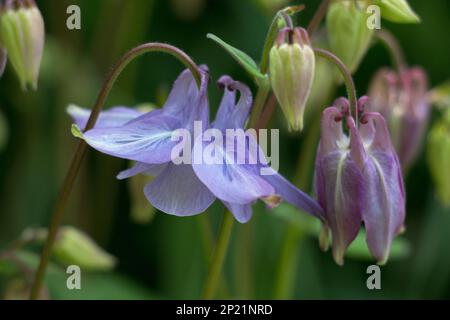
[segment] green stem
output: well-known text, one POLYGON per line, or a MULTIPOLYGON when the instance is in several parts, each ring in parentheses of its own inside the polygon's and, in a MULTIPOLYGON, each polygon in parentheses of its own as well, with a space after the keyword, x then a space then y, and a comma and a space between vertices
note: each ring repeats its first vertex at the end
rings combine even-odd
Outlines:
MULTIPOLYGON (((274 299, 288 299, 291 295, 293 287, 295 283, 296 269, 299 253, 298 249, 304 236, 303 232, 296 226, 291 224, 289 225, 285 234, 281 251, 280 262, 277 271, 274 293, 274 299)), ((319 118, 314 122, 310 127, 300 153, 299 168, 295 179, 300 189, 305 190, 310 189, 312 176, 312 172, 311 168, 313 167, 317 142, 320 132, 320 127, 319 118)))
POLYGON ((224 214, 223 220, 221 225, 215 250, 214 251, 207 278, 205 288, 204 286, 203 298, 208 300, 213 299, 216 292, 224 262, 226 254, 229 244, 231 236, 233 223, 234 223, 234 218, 230 212, 227 209, 224 214))
POLYGON ((320 24, 323 19, 324 18, 331 0, 322 0, 322 1, 319 7, 316 11, 307 28, 307 31, 310 36, 311 37, 314 32, 320 24))
POLYGON ((337 66, 343 77, 346 88, 351 110, 353 109, 355 113, 355 122, 358 123, 358 115, 357 98, 356 89, 351 73, 344 63, 335 55, 328 51, 327 50, 315 48, 314 51, 317 55, 324 58, 333 63, 337 66))
POLYGON ((299 5, 297 6, 293 6, 285 8, 279 11, 275 16, 269 28, 264 44, 262 56, 260 66, 260 70, 262 74, 266 74, 268 69, 269 61, 269 54, 275 40, 278 34, 280 28, 279 24, 279 20, 282 19, 286 23, 285 16, 290 16, 294 14, 303 10, 305 6, 303 5, 299 5))
POLYGON ((260 119, 260 117, 263 111, 265 105, 265 101, 266 101, 271 89, 270 83, 267 81, 263 81, 260 85, 258 89, 252 109, 252 110, 249 123, 249 127, 252 128, 256 128, 260 119))
MULTIPOLYGON (((38 294, 44 281, 46 270, 59 226, 63 217, 65 208, 70 194, 81 166, 81 164, 87 149, 87 145, 84 141, 80 140, 77 145, 75 153, 57 199, 47 237, 43 250, 30 295, 30 299, 34 300, 38 298, 38 294)), ((99 94, 91 114, 84 131, 88 130, 94 127, 99 114, 116 80, 125 67, 134 59, 143 54, 150 52, 162 52, 170 54, 179 60, 190 69, 199 86, 201 82, 201 71, 197 65, 184 52, 177 48, 167 44, 159 43, 147 43, 132 49, 125 54, 113 68, 107 77, 99 94)))
POLYGON ((392 62, 394 66, 399 72, 406 68, 406 64, 403 52, 398 42, 392 33, 388 31, 384 30, 378 30, 375 34, 378 39, 383 43, 389 52, 391 57, 392 62))

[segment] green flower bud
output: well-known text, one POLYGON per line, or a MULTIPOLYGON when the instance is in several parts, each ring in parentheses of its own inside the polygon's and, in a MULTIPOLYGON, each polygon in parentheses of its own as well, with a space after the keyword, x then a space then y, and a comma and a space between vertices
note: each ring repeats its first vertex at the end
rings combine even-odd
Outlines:
POLYGON ((367 6, 366 1, 342 0, 331 2, 327 14, 327 28, 330 47, 331 51, 339 57, 350 70, 352 73, 356 71, 369 46, 373 34, 373 30, 368 28, 367 21, 369 15, 366 10, 367 6))
POLYGON ((381 15, 383 18, 393 22, 400 23, 419 23, 420 19, 418 15, 413 11, 406 0, 377 0, 376 3, 380 7, 381 11, 381 15))
POLYGON ((314 78, 315 64, 315 57, 314 52, 311 46, 307 32, 301 28, 290 29, 286 28, 281 31, 275 44, 270 51, 270 79, 272 88, 275 95, 288 122, 290 129, 298 131, 302 130, 303 126, 303 117, 306 102, 309 96, 314 78), (284 42, 287 35, 288 42, 284 42))
POLYGON ((15 0, 8 0, 0 10, 0 38, 2 47, 7 51, 10 60, 19 78, 22 88, 26 89, 27 85, 32 86, 33 90, 37 88, 38 77, 43 50, 45 37, 44 22, 41 13, 32 0, 25 0, 21 1, 15 0))
POLYGON ((65 226, 59 230, 53 251, 54 256, 62 263, 65 265, 78 265, 81 269, 88 270, 111 270, 116 264, 116 258, 103 250, 85 233, 70 226, 65 226))
POLYGON ((450 159, 450 108, 441 120, 434 125, 429 135, 428 148, 428 160, 429 166, 437 191, 437 195, 440 201, 446 206, 450 206, 450 165, 449 167, 450 159))

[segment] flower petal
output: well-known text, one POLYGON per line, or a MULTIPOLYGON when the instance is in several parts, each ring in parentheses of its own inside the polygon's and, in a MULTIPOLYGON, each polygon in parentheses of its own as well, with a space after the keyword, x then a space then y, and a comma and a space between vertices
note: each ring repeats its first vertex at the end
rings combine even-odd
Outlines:
POLYGON ((179 121, 173 117, 161 114, 154 115, 154 111, 143 115, 139 118, 135 119, 120 127, 87 130, 83 137, 86 142, 92 147, 101 152, 117 157, 152 164, 163 163, 171 160, 171 154, 172 148, 178 143, 171 140, 173 131, 180 127, 179 121))
POLYGON ((342 266, 345 251, 349 245, 357 235, 360 228, 362 219, 361 214, 362 203, 366 188, 362 174, 357 163, 351 159, 348 152, 337 154, 337 150, 317 159, 316 164, 316 170, 315 183, 318 200, 324 211, 327 224, 332 230, 333 254, 335 261, 342 266))
MULTIPOLYGON (((132 120, 142 115, 144 113, 132 108, 123 107, 119 106, 120 107, 113 107, 105 111, 101 112, 96 122, 95 127, 96 129, 103 128, 118 127, 123 125, 132 120)), ((84 129, 87 123, 92 110, 86 109, 72 104, 67 107, 67 112, 72 118, 76 124, 79 128, 84 129)))
POLYGON ((374 138, 370 148, 369 159, 365 166, 363 174, 366 180, 365 184, 367 191, 365 201, 365 206, 362 211, 362 216, 366 230, 369 249, 374 256, 380 263, 384 263, 388 258, 392 240, 403 228, 405 216, 405 193, 400 163, 391 143, 388 130, 387 125, 382 116, 377 113, 371 113, 369 119, 373 122, 375 130, 374 138))
POLYGON ((148 164, 140 162, 136 162, 132 167, 126 170, 121 171, 117 176, 117 179, 121 180, 129 178, 142 173, 151 176, 156 176, 160 174, 162 170, 164 170, 168 164, 167 163, 163 164, 148 164))
POLYGON ((281 175, 279 174, 275 174, 271 175, 267 175, 263 176, 265 180, 269 182, 275 189, 276 194, 280 196, 284 200, 293 205, 307 212, 323 221, 325 219, 323 210, 317 201, 296 187, 281 175))
POLYGON ((249 114, 252 104, 252 95, 250 89, 242 83, 234 80, 228 76, 222 76, 217 83, 224 88, 224 92, 222 100, 217 113, 216 118, 213 124, 213 127, 223 130, 228 129, 243 128, 249 114), (240 97, 236 105, 236 90, 240 92, 240 97))
POLYGON ((223 201, 224 205, 229 209, 238 222, 242 223, 246 223, 251 219, 252 215, 252 206, 251 204, 243 205, 236 204, 223 201))
POLYGON ((164 114, 176 117, 180 119, 181 127, 191 129, 195 120, 201 121, 206 125, 209 121, 209 113, 207 92, 208 76, 205 70, 202 73, 200 90, 190 70, 186 69, 179 76, 175 82, 166 102, 162 109, 164 114))
POLYGON ((260 150, 253 138, 245 134, 239 137, 225 136, 225 143, 215 141, 210 143, 203 141, 203 135, 199 136, 195 141, 193 150, 194 160, 192 165, 197 176, 211 191, 215 196, 224 201, 242 205, 248 204, 262 197, 270 196, 275 194, 275 189, 266 181, 261 176, 259 170, 260 165, 257 163, 258 159, 252 164, 249 160, 257 158, 252 150, 260 150), (208 149, 213 150, 210 152, 216 156, 212 159, 206 159, 210 156, 204 151, 208 149), (239 141, 244 143, 239 147, 239 141), (242 164, 239 164, 239 159, 241 159, 242 164), (233 148, 229 147, 232 145, 236 146, 233 148))
POLYGON ((165 169, 150 183, 145 187, 144 192, 147 198, 154 207, 168 214, 179 216, 190 216, 204 212, 214 201, 215 197, 201 181, 195 175, 191 165, 184 164, 176 165, 170 162, 165 169))

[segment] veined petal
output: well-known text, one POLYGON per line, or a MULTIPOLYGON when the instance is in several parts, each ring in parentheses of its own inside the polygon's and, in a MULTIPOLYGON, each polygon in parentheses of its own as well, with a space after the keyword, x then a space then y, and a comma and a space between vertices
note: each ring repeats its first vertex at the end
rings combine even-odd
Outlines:
POLYGON ((367 191, 362 212, 362 216, 366 230, 369 249, 379 263, 383 263, 387 260, 393 238, 403 229, 405 216, 405 193, 400 165, 398 158, 391 144, 387 125, 381 115, 374 113, 368 118, 374 123, 375 131, 373 142, 370 147, 369 158, 364 169, 365 184, 367 191))
POLYGON ((121 180, 129 178, 142 173, 153 177, 158 175, 165 169, 168 164, 167 163, 161 164, 149 164, 140 162, 136 162, 132 167, 126 170, 121 171, 117 176, 117 179, 121 180))
POLYGON ((243 205, 248 204, 260 198, 275 195, 275 189, 259 175, 260 159, 256 153, 259 151, 259 147, 253 139, 247 135, 241 136, 237 139, 228 135, 225 138, 225 143, 216 141, 207 143, 203 140, 203 134, 195 140, 193 151, 194 159, 193 167, 195 172, 198 177, 211 191, 214 195, 223 201, 243 205), (212 151, 207 154, 205 150, 212 151), (239 145, 239 141, 244 144, 239 145), (214 154, 214 158, 209 156, 214 154))
POLYGON ((84 140, 92 147, 101 152, 117 157, 152 164, 164 163, 171 160, 171 154, 172 148, 178 143, 171 139, 173 131, 180 127, 179 121, 175 118, 170 116, 160 114, 155 116, 150 112, 119 127, 88 130, 83 136, 84 140))
POLYGON ((242 223, 246 223, 251 219, 252 215, 252 206, 251 204, 243 205, 236 204, 223 201, 224 205, 229 209, 238 222, 242 223))
POLYGON ((189 216, 198 214, 203 212, 214 202, 215 198, 213 194, 208 189, 195 175, 191 165, 185 164, 176 165, 170 162, 165 169, 151 182, 145 187, 144 192, 147 198, 154 207, 168 214, 179 216, 189 216))
POLYGON ((324 154, 341 149, 347 145, 348 145, 348 138, 344 135, 342 127, 342 122, 337 122, 336 119, 341 116, 341 112, 338 108, 334 107, 328 107, 323 111, 321 121, 321 147, 319 150, 319 154, 324 154))
MULTIPOLYGON (((107 110, 100 113, 95 125, 95 128, 106 128, 117 127, 121 126, 134 119, 137 118, 144 113, 135 109, 126 107, 119 106, 117 107, 113 107, 107 110)), ((72 118, 75 123, 79 128, 83 130, 87 123, 92 110, 86 109, 72 104, 67 107, 67 112, 72 118)))
POLYGON ((281 175, 276 173, 272 175, 263 175, 264 179, 272 185, 275 189, 276 194, 280 196, 284 200, 297 207, 307 212, 323 221, 325 220, 324 212, 318 202, 308 195, 296 187, 281 175))
POLYGON ((222 100, 217 113, 216 118, 212 125, 215 128, 222 130, 228 129, 243 128, 249 114, 252 104, 252 95, 250 89, 244 84, 234 80, 228 76, 222 76, 217 83, 224 88, 224 92, 222 100), (236 91, 240 91, 240 97, 238 102, 236 104, 236 91))
POLYGON ((203 70, 201 78, 200 90, 190 70, 186 69, 179 76, 175 82, 166 102, 162 109, 164 114, 176 117, 179 119, 182 127, 191 129, 194 121, 202 121, 205 126, 209 121, 209 113, 207 91, 208 77, 207 72, 203 70))
POLYGON ((345 251, 357 235, 362 221, 361 212, 363 197, 366 187, 359 166, 349 155, 349 151, 345 152, 341 152, 335 151, 323 157, 318 158, 316 164, 316 190, 319 202, 325 213, 327 223, 332 231, 333 253, 334 259, 338 264, 342 265, 345 251))

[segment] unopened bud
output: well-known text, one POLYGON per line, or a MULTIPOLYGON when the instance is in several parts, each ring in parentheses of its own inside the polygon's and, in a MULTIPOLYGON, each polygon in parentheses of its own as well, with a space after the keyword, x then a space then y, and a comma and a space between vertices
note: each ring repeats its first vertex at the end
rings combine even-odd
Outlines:
POLYGON ((393 22, 400 23, 419 23, 420 19, 418 15, 413 11, 406 0, 377 0, 376 4, 380 6, 381 14, 383 18, 393 22))
POLYGON ((393 144, 397 152, 404 171, 408 169, 419 153, 425 130, 427 126, 430 112, 430 107, 427 94, 428 88, 428 83, 426 74, 421 68, 416 67, 403 70, 399 72, 387 69, 381 69, 375 76, 370 86, 369 90, 371 110, 381 113, 388 123, 393 144))
POLYGON ((43 52, 45 37, 44 22, 41 14, 39 10, 32 0, 7 0, 0 10, 0 33, 1 45, 7 52, 9 58, 18 76, 23 90, 29 85, 34 89, 38 88, 37 87, 39 71, 43 52))
POLYGON ((59 230, 53 251, 54 256, 62 263, 66 265, 78 265, 80 268, 88 270, 111 270, 116 264, 116 258, 103 250, 85 233, 70 226, 65 226, 59 230))
POLYGON ((366 1, 343 0, 341 1, 333 1, 329 7, 327 14, 327 28, 330 46, 331 51, 339 57, 350 70, 352 73, 355 72, 367 50, 373 34, 373 30, 367 27, 367 20, 369 16, 366 10, 367 5, 366 1))
POLYGON ((437 196, 444 206, 450 206, 450 110, 449 108, 443 118, 437 123, 433 127, 429 135, 428 144, 428 161, 430 170, 437 189, 437 196))
POLYGON ((299 28, 293 29, 282 29, 275 44, 270 51, 270 79, 273 91, 276 96, 284 114, 288 121, 289 128, 293 130, 302 130, 305 105, 310 93, 314 77, 315 63, 315 59, 314 52, 310 44, 309 37, 305 29, 299 28))

